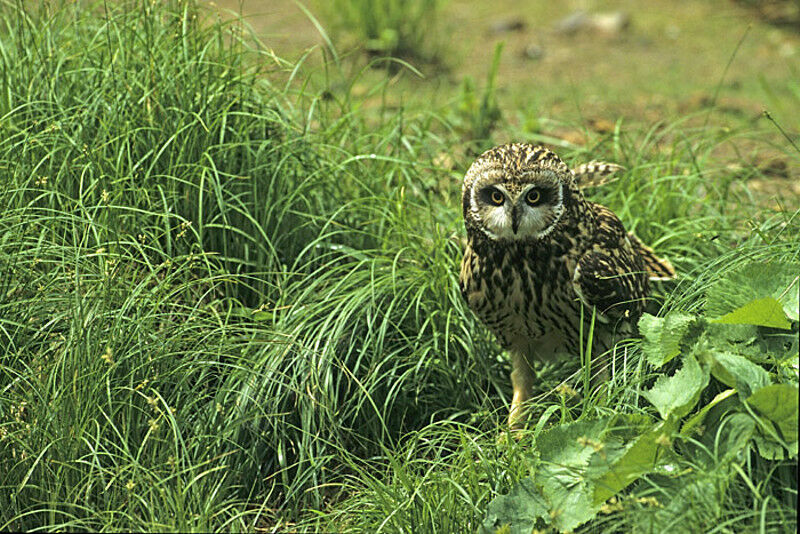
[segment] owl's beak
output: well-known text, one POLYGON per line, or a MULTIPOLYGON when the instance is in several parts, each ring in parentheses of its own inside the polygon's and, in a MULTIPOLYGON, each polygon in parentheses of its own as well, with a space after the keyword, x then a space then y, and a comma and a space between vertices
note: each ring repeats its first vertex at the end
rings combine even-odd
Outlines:
POLYGON ((512 229, 514 234, 516 235, 518 231, 521 222, 522 210, 520 204, 515 204, 512 210, 512 229))

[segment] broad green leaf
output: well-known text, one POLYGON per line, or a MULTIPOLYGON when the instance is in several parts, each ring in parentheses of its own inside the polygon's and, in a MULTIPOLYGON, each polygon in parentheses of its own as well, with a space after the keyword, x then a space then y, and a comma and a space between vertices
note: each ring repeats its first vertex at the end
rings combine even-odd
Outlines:
POLYGON ((522 480, 506 495, 502 495, 497 497, 489 503, 486 518, 483 524, 484 532, 493 533, 499 529, 510 534, 530 534, 535 526, 538 519, 549 518, 547 504, 534 484, 533 476, 522 480))
POLYGON ((543 432, 535 442, 542 461, 553 463, 569 467, 581 467, 586 466, 593 451, 582 444, 586 439, 600 441, 613 417, 605 417, 596 419, 587 419, 579 421, 555 426, 543 432))
POLYGON ((691 354, 683 357, 683 367, 672 376, 663 376, 659 378, 651 389, 643 393, 644 397, 656 407, 662 418, 666 420, 671 415, 680 418, 688 414, 696 404, 703 389, 708 385, 709 377, 708 371, 702 368, 691 354))
POLYGON ((800 321, 800 287, 798 287, 800 280, 800 275, 796 274, 800 271, 800 264, 793 264, 795 271, 795 277, 780 294, 776 298, 783 304, 786 315, 793 321, 800 321))
MULTIPOLYGON (((783 445, 764 434, 764 433, 759 432, 755 434, 754 439, 759 454, 766 460, 775 461, 783 460, 787 458, 787 449, 783 445)), ((793 442, 793 450, 791 444, 788 452, 790 456, 797 456, 797 442, 793 442)))
POLYGON ((798 438, 798 386, 786 384, 775 384, 762 387, 747 398, 747 403, 762 415, 776 424, 784 440, 788 443, 797 442, 798 438))
POLYGON ((708 337, 715 339, 724 340, 728 342, 742 344, 749 344, 755 342, 759 336, 759 327, 754 325, 746 324, 723 324, 711 322, 707 328, 708 337))
POLYGON ((692 433, 703 421, 708 412, 718 404, 722 402, 736 394, 736 389, 729 389, 720 393, 705 406, 685 422, 680 431, 681 435, 687 437, 691 436, 692 433))
POLYGON ((754 436, 755 441, 759 454, 764 458, 768 460, 783 460, 789 457, 796 457, 798 452, 798 440, 788 442, 781 437, 775 424, 769 419, 763 416, 757 416, 757 430, 754 436))
POLYGON ((786 315, 793 321, 798 321, 798 307, 800 303, 798 289, 798 273, 800 273, 800 264, 795 262, 790 263, 768 262, 752 262, 732 272, 725 273, 719 280, 708 289, 706 309, 709 316, 722 316, 756 299, 771 297, 779 301, 786 315))
POLYGON ((708 446, 713 452, 716 459, 716 466, 721 462, 726 462, 735 459, 739 452, 745 449, 752 437, 756 427, 756 422, 748 414, 740 413, 734 413, 724 418, 717 433, 707 433, 706 438, 708 446))
POLYGON ((656 367, 660 367, 678 355, 680 351, 680 344, 692 323, 698 318, 694 316, 675 312, 669 314, 662 318, 656 317, 645 313, 639 321, 639 330, 643 337, 642 351, 649 362, 656 367))
POLYGON ((551 525, 562 531, 571 530, 593 517, 598 512, 592 501, 592 490, 586 476, 586 468, 595 450, 586 443, 601 443, 603 435, 612 419, 611 417, 580 421, 554 427, 543 433, 536 441, 541 460, 540 468, 536 473, 535 482, 546 502, 551 525))
POLYGON ((606 473, 594 480, 593 505, 600 505, 646 473, 650 472, 656 464, 660 448, 669 442, 670 436, 675 429, 674 418, 654 425, 651 429, 643 433, 626 447, 623 454, 617 457, 609 467, 606 473))
POLYGON ((780 302, 772 297, 764 297, 752 301, 717 319, 712 320, 712 322, 721 324, 748 325, 755 325, 790 330, 792 325, 787 319, 784 309, 780 302))
POLYGON ((551 430, 541 444, 543 465, 536 477, 536 481, 548 503, 553 526, 562 531, 569 531, 594 517, 605 500, 641 474, 628 473, 632 477, 620 487, 619 481, 614 481, 614 487, 607 485, 606 491, 612 490, 608 497, 598 500, 595 479, 605 481, 604 476, 617 465, 622 470, 628 470, 636 460, 637 438, 652 424, 646 415, 619 415, 588 421, 583 421, 551 430))
POLYGON ((757 390, 771 383, 769 373, 760 366, 741 356, 724 352, 711 354, 712 363, 711 372, 716 379, 728 386, 736 388, 743 397, 747 397, 757 390))
POLYGON ((536 448, 541 460, 535 476, 524 479, 507 494, 496 498, 490 503, 483 528, 493 533, 495 529, 507 527, 509 533, 530 532, 539 518, 561 530, 569 530, 592 518, 597 512, 592 506, 591 493, 584 471, 594 450, 584 444, 588 441, 598 443, 613 417, 586 420, 555 426, 543 432, 536 440, 536 448))
POLYGON ((599 508, 593 504, 591 482, 583 476, 583 470, 561 466, 554 464, 544 464, 541 470, 536 474, 535 481, 546 501, 548 506, 549 523, 560 531, 570 531, 594 517, 599 508))

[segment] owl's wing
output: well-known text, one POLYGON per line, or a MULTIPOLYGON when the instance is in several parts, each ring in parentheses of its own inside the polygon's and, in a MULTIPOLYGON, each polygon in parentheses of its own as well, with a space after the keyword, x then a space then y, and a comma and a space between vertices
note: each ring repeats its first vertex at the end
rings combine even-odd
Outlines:
POLYGON ((634 249, 642 256, 650 280, 655 281, 662 281, 674 279, 677 276, 675 270, 671 263, 666 258, 662 258, 656 255, 652 248, 648 247, 631 232, 628 235, 629 240, 634 249))
POLYGON ((610 163, 593 161, 589 163, 579 165, 572 170, 575 177, 576 184, 582 189, 604 185, 616 180, 619 177, 614 175, 625 168, 622 166, 610 163))
POLYGON ((626 319, 635 320, 643 314, 647 289, 647 276, 643 269, 621 255, 592 251, 583 256, 576 267, 573 279, 573 285, 582 302, 589 307, 596 307, 601 316, 601 320, 616 319, 626 319))
POLYGON ((598 226, 594 236, 594 246, 578 260, 573 277, 573 287, 583 303, 589 307, 596 307, 601 316, 601 320, 622 319, 636 320, 643 313, 648 289, 648 273, 641 255, 635 250, 622 224, 613 212, 602 206, 592 203, 594 212, 597 217, 598 226))

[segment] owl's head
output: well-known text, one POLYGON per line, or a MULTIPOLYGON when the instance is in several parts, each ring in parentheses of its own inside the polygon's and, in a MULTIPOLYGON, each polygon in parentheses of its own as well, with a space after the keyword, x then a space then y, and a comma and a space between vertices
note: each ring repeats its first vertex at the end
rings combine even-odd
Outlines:
POLYGON ((565 210, 565 198, 575 186, 574 176, 565 163, 551 151, 543 147, 519 143, 494 147, 482 154, 471 166, 465 176, 462 191, 462 204, 467 227, 480 231, 492 241, 516 241, 537 240, 546 237, 557 225, 565 210))

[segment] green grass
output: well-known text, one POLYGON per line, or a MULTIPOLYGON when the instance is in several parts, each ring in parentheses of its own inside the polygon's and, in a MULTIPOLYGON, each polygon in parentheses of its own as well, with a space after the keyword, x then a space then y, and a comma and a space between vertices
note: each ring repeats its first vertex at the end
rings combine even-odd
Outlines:
MULTIPOLYGON (((149 2, 44 5, 4 4, 0 7, 2 78, 0 97, 0 504, 0 528, 12 530, 193 530, 474 531, 483 522, 489 502, 531 473, 535 438, 549 426, 617 413, 656 413, 641 396, 657 374, 634 345, 618 359, 608 399, 574 397, 553 391, 565 380, 579 391, 582 371, 575 361, 546 366, 532 409, 537 426, 518 442, 498 442, 510 394, 505 358, 459 296, 460 179, 470 157, 452 147, 483 141, 453 123, 444 109, 364 111, 359 101, 330 82, 342 72, 308 72, 246 42, 240 21, 216 23, 191 2, 176 1, 155 7, 149 2), (437 164, 442 153, 453 154, 453 171, 437 164)), ((629 169, 613 187, 592 194, 618 212, 630 229, 671 259, 682 274, 679 282, 657 288, 653 309, 701 310, 712 278, 753 258, 775 261, 798 260, 800 220, 797 212, 767 212, 745 188, 756 168, 733 176, 713 156, 729 138, 750 133, 692 129, 677 121, 646 130, 593 138, 588 147, 558 150, 568 162, 610 158, 629 169)), ((793 525, 796 463, 764 460, 754 454, 737 460, 737 474, 697 503, 694 511, 721 530, 778 530, 793 525)), ((676 494, 680 482, 649 475, 620 497, 624 510, 585 524, 586 530, 630 530, 649 508, 645 497, 676 494)), ((693 467, 701 483, 722 476, 712 453, 693 467)), ((799 154, 786 147, 786 158, 797 163, 799 154)))
POLYGON ((400 57, 431 60, 437 56, 439 43, 434 42, 437 37, 437 16, 442 2, 438 0, 336 0, 328 2, 316 2, 329 26, 341 34, 346 34, 371 55, 383 57, 400 57))

